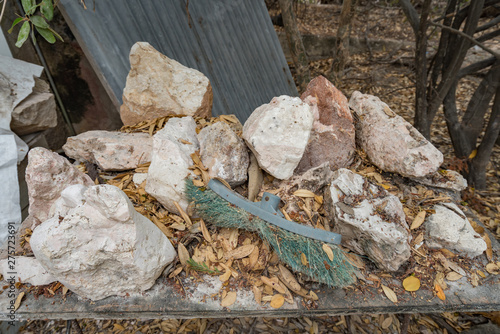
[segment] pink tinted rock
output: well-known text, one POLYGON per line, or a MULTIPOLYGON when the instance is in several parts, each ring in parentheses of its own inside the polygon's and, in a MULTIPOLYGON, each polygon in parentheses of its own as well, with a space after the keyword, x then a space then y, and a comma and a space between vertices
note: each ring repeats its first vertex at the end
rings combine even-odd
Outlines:
POLYGON ((308 85, 305 91, 300 98, 305 101, 307 97, 315 97, 319 113, 315 113, 314 121, 310 139, 303 156, 296 169, 296 173, 302 173, 311 168, 317 167, 328 161, 331 169, 334 170, 347 167, 352 163, 355 151, 355 132, 353 120, 349 107, 347 99, 332 83, 322 76, 319 76, 312 80, 308 85))
POLYGON ((352 94, 349 104, 359 119, 356 125, 356 134, 359 145, 363 148, 372 163, 385 171, 398 173, 406 177, 423 177, 436 172, 443 161, 443 154, 436 148, 409 123, 395 113, 383 102, 377 97, 356 91, 352 94))
POLYGON ((241 138, 231 129, 229 125, 222 121, 206 127, 201 130, 198 136, 200 147, 200 151, 202 163, 208 170, 210 177, 218 177, 224 179, 232 186, 236 186, 244 183, 247 179, 247 172, 249 164, 249 157, 247 147, 241 138))
POLYGON ((28 156, 28 165, 26 171, 26 181, 28 189, 29 201, 29 213, 31 217, 35 219, 35 223, 39 223, 47 220, 49 211, 52 205, 60 196, 62 191, 69 185, 80 184, 86 186, 94 185, 94 182, 86 175, 70 164, 68 160, 58 154, 44 148, 38 147, 29 151, 28 156))
POLYGON ((153 143, 153 137, 146 133, 126 133, 96 130, 98 131, 90 131, 68 138, 66 144, 62 147, 68 157, 78 160, 85 160, 97 164, 102 169, 108 171, 119 171, 137 168, 141 163, 151 162, 151 154, 153 143))

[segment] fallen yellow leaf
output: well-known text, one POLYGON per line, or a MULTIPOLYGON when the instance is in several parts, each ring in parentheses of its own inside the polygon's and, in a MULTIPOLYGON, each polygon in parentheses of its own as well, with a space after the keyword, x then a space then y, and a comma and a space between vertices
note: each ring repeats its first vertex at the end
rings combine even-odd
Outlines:
POLYGON ((436 296, 440 299, 444 301, 446 298, 446 297, 443 290, 439 284, 435 282, 434 289, 436 293, 436 296))
POLYGON ((315 194, 312 192, 308 190, 304 189, 299 189, 292 194, 299 197, 308 198, 315 198, 315 194))
POLYGON ((477 149, 473 150, 470 154, 468 158, 471 159, 473 159, 477 154, 477 149))
POLYGON ((397 303, 398 301, 397 297, 393 290, 388 287, 384 285, 381 285, 382 288, 384 292, 388 299, 392 301, 393 303, 397 303))
POLYGON ((450 281, 454 281, 458 280, 463 277, 463 276, 455 272, 450 272, 446 275, 446 279, 450 281))
POLYGON ((493 263, 489 263, 486 265, 486 269, 490 274, 497 275, 499 272, 499 268, 496 263, 491 262, 493 263))
POLYGON ((421 284, 419 279, 417 277, 413 276, 408 276, 410 277, 405 278, 402 283, 405 290, 410 292, 419 290, 421 284))
POLYGON ((187 264, 187 260, 189 260, 190 256, 188 251, 184 245, 180 242, 178 244, 178 254, 180 263, 184 266, 188 265, 187 264))
POLYGON ((485 242, 486 242, 487 248, 485 252, 488 260, 491 261, 493 257, 492 243, 487 233, 484 233, 482 236, 485 242))
POLYGON ((276 309, 277 309, 283 306, 285 300, 284 296, 280 294, 277 294, 273 296, 270 302, 270 306, 276 309))
POLYGON ((306 255, 303 253, 301 253, 301 261, 304 266, 307 266, 308 265, 308 261, 306 255))
POLYGON ((126 330, 124 329, 126 328, 121 325, 117 323, 113 324, 113 330, 115 331, 122 330, 126 330))
POLYGON ((416 229, 422 225, 425 220, 426 212, 427 211, 420 211, 415 218, 412 223, 410 227, 411 231, 412 230, 416 229))

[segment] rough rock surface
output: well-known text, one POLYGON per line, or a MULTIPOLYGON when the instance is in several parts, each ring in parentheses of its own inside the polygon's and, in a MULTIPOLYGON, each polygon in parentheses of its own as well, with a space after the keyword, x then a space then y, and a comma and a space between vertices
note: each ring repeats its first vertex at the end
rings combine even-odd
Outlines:
POLYGON ((137 213, 125 193, 115 186, 107 185, 96 185, 88 188, 84 194, 85 202, 69 210, 64 218, 54 217, 45 221, 33 232, 30 243, 36 257, 49 273, 71 290, 81 296, 94 300, 98 300, 114 295, 124 295, 128 293, 145 291, 151 287, 166 265, 175 258, 176 252, 167 237, 148 219, 137 213))
POLYGON ((383 102, 377 97, 356 91, 352 94, 349 104, 359 119, 356 125, 356 134, 358 142, 373 163, 384 171, 395 172, 407 177, 422 177, 435 173, 443 161, 443 155, 409 123, 395 113, 383 102))
POLYGON ((131 47, 130 58, 131 69, 127 77, 126 86, 123 92, 123 104, 120 110, 121 119, 125 125, 132 125, 141 121, 154 119, 165 115, 176 114, 205 117, 211 116, 211 112, 213 97, 212 89, 208 78, 197 70, 188 68, 158 52, 148 42, 138 42, 131 47))
POLYGON ((64 158, 56 153, 41 147, 37 147, 29 151, 28 156, 28 165, 26 171, 26 181, 28 189, 29 201, 29 213, 31 217, 35 219, 36 224, 44 221, 50 217, 48 216, 49 210, 53 203, 59 198, 61 193, 67 186, 75 184, 81 184, 87 186, 94 185, 94 182, 86 175, 81 172, 64 158))
POLYGON ((177 202, 183 210, 187 210, 188 203, 184 193, 185 187, 185 178, 192 173, 187 168, 193 164, 192 158, 189 156, 199 149, 199 144, 196 132, 196 124, 192 116, 180 118, 171 118, 165 125, 163 129, 157 132, 154 136, 152 158, 147 177, 145 190, 153 196, 171 212, 179 213, 174 203, 177 202))
POLYGON ((277 188, 292 189, 294 190, 299 189, 305 189, 317 193, 321 191, 323 187, 330 183, 333 176, 333 172, 331 169, 329 162, 326 162, 321 165, 308 170, 304 173, 300 175, 293 175, 290 179, 281 181, 274 186, 277 188))
POLYGON ((67 156, 77 160, 85 160, 96 164, 102 169, 108 171, 118 171, 132 169, 143 163, 150 162, 153 143, 153 139, 148 133, 126 133, 96 130, 97 131, 90 131, 68 138, 66 144, 62 147, 67 156))
POLYGON ((15 107, 12 113, 11 128, 17 135, 23 135, 32 133, 54 127, 57 125, 57 113, 54 95, 50 92, 48 84, 41 79, 35 78, 35 86, 33 92, 15 107))
POLYGON ((440 188, 447 189, 459 192, 467 188, 467 182, 465 178, 459 173, 455 171, 451 170, 445 170, 441 172, 436 172, 432 174, 425 177, 419 178, 413 178, 411 179, 417 182, 428 186, 440 188))
POLYGON ((247 179, 247 172, 249 164, 249 157, 247 147, 241 138, 231 129, 229 125, 221 121, 202 129, 198 135, 200 146, 200 154, 203 165, 208 169, 209 177, 218 177, 223 179, 228 182, 231 186, 236 186, 244 183, 247 179))
POLYGON ((325 190, 325 208, 334 223, 333 231, 342 235, 342 244, 359 254, 368 256, 379 267, 389 271, 396 271, 410 256, 409 234, 402 205, 398 198, 381 188, 369 183, 364 177, 346 169, 340 169, 334 172, 330 187, 325 190))
POLYGON ((319 76, 312 80, 308 85, 305 91, 300 98, 305 101, 307 97, 316 97, 318 113, 315 113, 313 126, 310 139, 303 156, 296 169, 296 173, 302 173, 311 168, 320 166, 326 162, 330 162, 330 169, 335 170, 348 167, 352 163, 355 151, 355 132, 353 120, 349 107, 347 99, 332 83, 322 76, 319 76))
MULTIPOLYGON (((19 278, 21 282, 26 283, 33 285, 46 285, 51 283, 57 281, 52 275, 45 270, 37 259, 33 257, 28 257, 20 256, 15 258, 15 281, 18 282, 17 278, 19 278)), ((8 273, 14 271, 9 268, 9 259, 0 260, 0 272, 3 276, 5 280, 9 279, 13 275, 8 273)))
POLYGON ((286 179, 290 178, 301 159, 308 142, 310 135, 314 118, 312 108, 306 103, 297 98, 286 96, 274 97, 269 104, 265 104, 255 109, 245 123, 243 129, 243 137, 249 147, 255 155, 262 169, 278 179, 286 179))
POLYGON ((424 224, 426 232, 426 242, 428 247, 437 249, 446 248, 453 250, 470 257, 474 257, 482 254, 487 248, 486 242, 475 232, 464 213, 453 203, 442 203, 434 206, 435 213, 429 216, 424 224))

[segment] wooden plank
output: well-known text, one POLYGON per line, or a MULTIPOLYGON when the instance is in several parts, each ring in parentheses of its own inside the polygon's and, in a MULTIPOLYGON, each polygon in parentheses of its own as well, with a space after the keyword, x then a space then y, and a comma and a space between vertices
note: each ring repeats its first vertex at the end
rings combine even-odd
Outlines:
MULTIPOLYGON (((40 296, 36 299, 29 293, 15 314, 17 320, 36 319, 70 319, 81 318, 114 319, 200 318, 253 317, 284 317, 336 315, 363 313, 410 313, 461 312, 483 312, 500 310, 500 290, 498 276, 492 276, 482 281, 482 285, 474 288, 468 283, 465 277, 455 282, 447 282, 450 288, 445 291, 447 300, 443 301, 434 296, 432 292, 424 288, 416 292, 413 297, 408 291, 398 297, 398 303, 395 304, 385 297, 381 290, 366 286, 362 290, 327 289, 323 286, 315 290, 319 298, 316 305, 305 306, 301 297, 295 297, 293 305, 285 303, 281 309, 273 309, 268 306, 260 306, 254 301, 252 292, 244 289, 237 291, 237 301, 228 308, 221 307, 219 298, 211 298, 219 292, 220 284, 217 277, 205 276, 206 281, 195 285, 189 278, 183 280, 184 290, 176 288, 172 280, 159 279, 153 288, 142 294, 132 295, 128 297, 111 297, 93 302, 71 293, 64 299, 60 293, 50 299, 40 296)), ((0 297, 0 320, 8 320, 10 300, 5 292, 0 297)))

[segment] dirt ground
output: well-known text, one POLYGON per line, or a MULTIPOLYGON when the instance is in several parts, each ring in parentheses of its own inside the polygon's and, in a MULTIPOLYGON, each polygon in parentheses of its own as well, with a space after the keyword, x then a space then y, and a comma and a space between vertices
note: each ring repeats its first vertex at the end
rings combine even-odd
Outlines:
MULTIPOLYGON (((136 320, 112 321, 80 319, 79 325, 84 333, 244 333, 390 333, 399 332, 404 321, 403 315, 366 314, 360 315, 307 318, 268 318, 161 320, 140 321, 136 320)), ((411 122, 413 117, 414 95, 414 73, 411 65, 412 49, 406 49, 393 52, 369 52, 352 56, 349 61, 345 76, 338 88, 348 97, 356 90, 378 96, 396 112, 411 122)), ((362 1, 353 23, 352 36, 378 39, 389 38, 413 42, 413 33, 401 10, 393 5, 394 1, 362 1)), ((410 316, 409 333, 457 333, 491 321, 500 325, 500 312, 477 314, 460 313, 426 314, 414 314, 410 316)), ((499 197, 500 167, 500 148, 496 146, 492 161, 488 167, 488 187, 486 191, 474 194, 475 201, 473 208, 486 226, 498 237, 500 233, 499 197)), ((303 34, 335 34, 341 6, 335 5, 310 5, 298 4, 296 10, 300 29, 303 34)), ((456 163, 442 113, 440 113, 432 129, 432 143, 446 155, 445 164, 453 169, 456 163)), ((19 332, 24 333, 66 333, 66 321, 50 321, 31 321, 19 332)), ((480 79, 476 77, 469 77, 461 84, 459 90, 460 109, 464 110, 467 101, 480 79)), ((310 62, 311 76, 328 75, 332 59, 310 62)), ((267 1, 271 4, 270 14, 275 15, 279 12, 277 2, 267 1)), ((282 27, 276 27, 276 31, 281 31, 282 27)))

